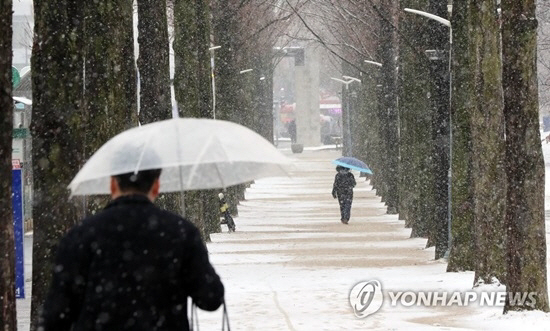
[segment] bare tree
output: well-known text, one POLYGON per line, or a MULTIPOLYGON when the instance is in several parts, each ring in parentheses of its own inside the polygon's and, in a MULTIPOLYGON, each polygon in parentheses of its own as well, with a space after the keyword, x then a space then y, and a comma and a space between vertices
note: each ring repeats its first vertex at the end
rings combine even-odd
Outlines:
MULTIPOLYGON (((210 57, 210 11, 207 1, 201 0, 188 1, 178 0, 174 2, 174 41, 173 45, 175 56, 175 74, 174 81, 175 95, 181 115, 188 117, 214 118, 212 100, 210 57)), ((215 190, 203 190, 185 193, 185 206, 186 216, 195 223, 200 230, 205 240, 209 241, 211 233, 220 232, 218 203, 215 190)))

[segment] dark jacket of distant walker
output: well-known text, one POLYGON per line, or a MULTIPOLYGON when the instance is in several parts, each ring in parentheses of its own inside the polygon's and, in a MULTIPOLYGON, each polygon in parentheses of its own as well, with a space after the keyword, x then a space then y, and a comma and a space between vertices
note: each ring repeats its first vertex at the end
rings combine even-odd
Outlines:
POLYGON ((353 189, 356 185, 356 182, 354 176, 351 172, 347 171, 343 173, 339 171, 335 176, 332 193, 333 197, 340 197, 353 198, 353 189))
POLYGON ((353 188, 355 187, 356 183, 354 176, 349 170, 345 170, 345 168, 337 167, 337 175, 336 173, 333 186, 332 195, 335 199, 337 196, 339 204, 341 215, 341 219, 343 223, 347 224, 350 218, 352 201, 353 199, 353 188))
POLYGON ((198 229, 190 222, 176 215, 158 208, 144 196, 134 195, 118 198, 109 204, 104 211, 84 220, 82 224, 73 228, 61 241, 54 266, 52 284, 43 308, 40 325, 43 331, 86 330, 188 330, 187 299, 189 295, 200 309, 213 311, 223 303, 224 287, 209 261, 206 249, 201 239, 198 229))

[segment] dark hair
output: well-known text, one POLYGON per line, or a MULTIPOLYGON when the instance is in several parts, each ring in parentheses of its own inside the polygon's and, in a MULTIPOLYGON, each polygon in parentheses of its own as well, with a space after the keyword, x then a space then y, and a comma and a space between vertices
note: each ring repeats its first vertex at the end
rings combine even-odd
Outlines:
POLYGON ((155 180, 159 178, 161 173, 161 169, 153 169, 149 170, 145 170, 135 173, 133 172, 121 174, 113 176, 116 180, 122 192, 132 191, 136 191, 140 193, 146 194, 150 191, 155 180))

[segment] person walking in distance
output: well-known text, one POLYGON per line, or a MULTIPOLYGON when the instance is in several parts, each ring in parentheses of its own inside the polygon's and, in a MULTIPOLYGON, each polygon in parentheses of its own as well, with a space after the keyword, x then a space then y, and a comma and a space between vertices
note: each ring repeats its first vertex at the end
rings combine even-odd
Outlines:
POLYGON ((288 125, 288 132, 291 138, 291 143, 296 143, 297 141, 297 132, 296 121, 293 119, 288 125))
POLYGON ((341 166, 337 166, 336 169, 337 173, 335 176, 332 193, 333 198, 338 198, 340 208, 341 218, 341 222, 344 224, 348 224, 350 217, 351 208, 353 197, 353 188, 355 187, 356 183, 354 176, 350 171, 350 169, 341 166))
POLYGON ((218 195, 220 203, 220 211, 223 217, 223 222, 222 220, 221 224, 226 224, 228 227, 228 231, 231 232, 235 232, 236 228, 236 226, 232 217, 229 210, 229 206, 227 202, 223 193, 219 193, 218 195))

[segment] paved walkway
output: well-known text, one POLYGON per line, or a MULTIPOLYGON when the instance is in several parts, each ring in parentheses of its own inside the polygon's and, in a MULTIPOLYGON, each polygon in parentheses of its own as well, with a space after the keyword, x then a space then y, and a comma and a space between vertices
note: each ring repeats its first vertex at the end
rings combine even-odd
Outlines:
POLYGON ((17 313, 18 331, 28 331, 30 328, 31 290, 32 280, 32 233, 27 233, 24 237, 24 272, 25 278, 25 299, 16 299, 17 313))
MULTIPOLYGON (((396 215, 385 215, 386 209, 368 183, 356 173, 357 187, 355 188, 351 219, 348 225, 341 224, 337 199, 332 199, 331 192, 336 167, 329 161, 340 156, 340 151, 330 150, 307 151, 289 156, 296 158, 296 167, 289 178, 273 178, 259 180, 246 191, 246 200, 241 203, 236 232, 215 234, 208 246, 212 261, 226 284, 228 308, 233 327, 238 330, 360 330, 370 328, 386 329, 394 324, 388 314, 396 312, 378 313, 365 319, 356 318, 350 306, 348 296, 350 289, 358 282, 379 278, 385 286, 401 286, 409 270, 424 265, 437 273, 444 273, 444 264, 433 260, 433 249, 425 250, 425 239, 410 239, 410 230, 404 228, 404 222, 398 220, 396 215)), ((220 313, 201 313, 199 318, 207 330, 216 329, 220 323, 220 313)), ((426 321, 421 321, 423 329, 432 322, 430 311, 425 311, 426 321)), ((403 317, 403 327, 418 324, 403 317)))

